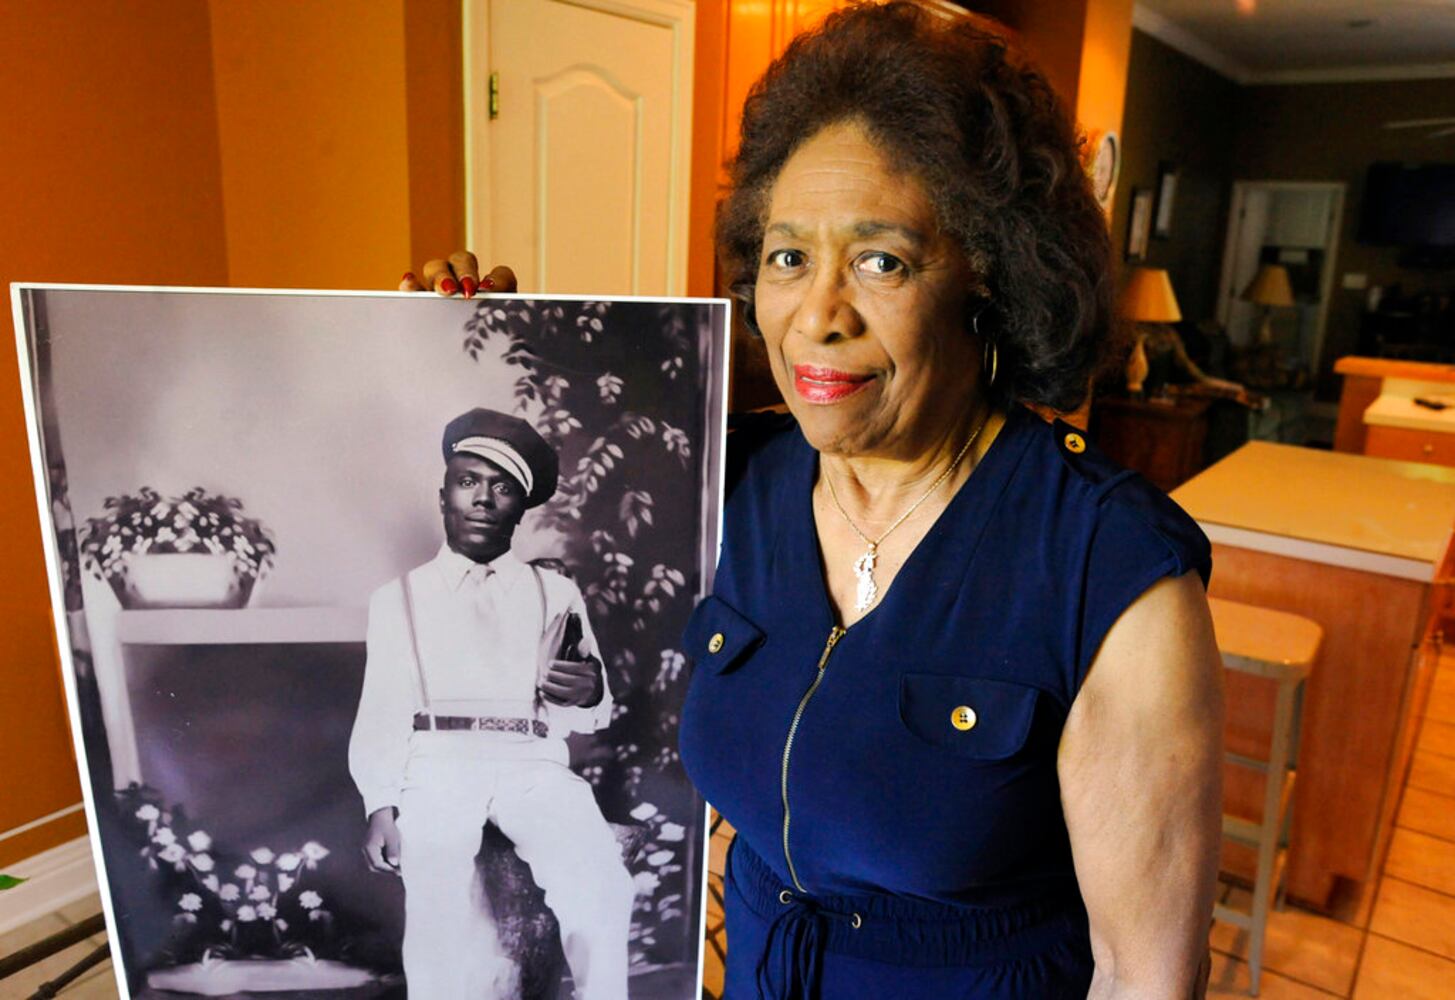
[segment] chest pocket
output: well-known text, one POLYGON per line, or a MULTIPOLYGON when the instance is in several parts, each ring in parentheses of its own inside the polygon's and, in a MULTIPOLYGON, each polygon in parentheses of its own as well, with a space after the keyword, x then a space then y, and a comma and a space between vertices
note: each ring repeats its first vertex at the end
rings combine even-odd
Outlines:
POLYGON ((996 761, 1011 757, 1023 747, 1031 730, 1038 696, 1037 689, 1025 685, 988 679, 915 673, 901 674, 899 689, 899 715, 904 726, 920 739, 955 755, 973 760, 996 761))
POLYGON ((764 641, 764 633, 748 619, 715 595, 709 595, 698 604, 690 618, 683 635, 683 652, 700 667, 706 666, 720 673, 733 669, 764 641))

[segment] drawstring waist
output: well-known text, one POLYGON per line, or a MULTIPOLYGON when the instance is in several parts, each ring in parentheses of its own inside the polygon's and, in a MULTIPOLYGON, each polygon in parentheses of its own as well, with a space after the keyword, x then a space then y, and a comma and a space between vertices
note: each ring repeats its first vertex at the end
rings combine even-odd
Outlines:
POLYGON ((748 909, 768 924, 768 936, 756 970, 759 996, 773 1000, 817 1000, 825 954, 837 954, 884 963, 926 967, 968 967, 995 966, 1040 956, 1064 941, 1087 935, 1085 911, 1075 887, 1028 903, 1007 906, 969 907, 886 896, 811 896, 794 891, 738 837, 732 844, 727 861, 727 891, 736 892, 748 909))

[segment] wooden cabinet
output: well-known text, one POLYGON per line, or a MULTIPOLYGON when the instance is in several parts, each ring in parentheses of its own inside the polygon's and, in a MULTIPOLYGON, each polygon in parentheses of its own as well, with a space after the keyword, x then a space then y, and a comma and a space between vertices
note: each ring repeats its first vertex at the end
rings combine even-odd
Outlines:
POLYGON ((1104 396, 1094 401, 1092 413, 1092 437, 1105 454, 1120 465, 1138 472, 1164 490, 1172 490, 1201 470, 1207 429, 1206 414, 1210 403, 1207 399, 1179 398, 1163 401, 1147 401, 1104 396))
POLYGON ((1364 453, 1370 456, 1455 466, 1455 433, 1386 426, 1371 425, 1366 428, 1364 453))

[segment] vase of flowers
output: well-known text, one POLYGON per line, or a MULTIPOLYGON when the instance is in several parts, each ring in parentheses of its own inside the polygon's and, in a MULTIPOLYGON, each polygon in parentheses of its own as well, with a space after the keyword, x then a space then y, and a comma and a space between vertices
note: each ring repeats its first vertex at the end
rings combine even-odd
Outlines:
POLYGON ((84 567, 112 588, 124 608, 193 607, 240 608, 247 604, 258 580, 271 566, 276 547, 271 535, 258 520, 244 516, 242 501, 196 487, 177 497, 165 497, 145 485, 135 493, 106 498, 104 516, 89 519, 81 532, 80 555, 84 567))
POLYGON ((375 972, 338 960, 332 914, 315 875, 331 851, 314 840, 280 852, 260 844, 244 855, 230 855, 217 847, 208 831, 189 820, 182 808, 165 806, 153 791, 134 784, 117 795, 123 818, 133 826, 141 855, 175 901, 173 938, 165 952, 168 964, 148 972, 147 983, 153 989, 208 996, 253 992, 353 989, 378 982, 375 972))

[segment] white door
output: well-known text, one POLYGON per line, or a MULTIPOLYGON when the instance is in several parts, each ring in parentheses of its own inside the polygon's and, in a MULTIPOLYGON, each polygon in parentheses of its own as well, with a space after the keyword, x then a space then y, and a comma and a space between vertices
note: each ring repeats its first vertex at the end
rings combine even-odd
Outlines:
POLYGON ((1323 339, 1336 262, 1337 241, 1341 223, 1344 185, 1320 182, 1265 182, 1241 181, 1235 183, 1225 247, 1217 317, 1234 345, 1244 347, 1252 343, 1262 320, 1262 309, 1241 298, 1257 273, 1266 250, 1276 248, 1278 260, 1290 263, 1308 259, 1300 250, 1319 250, 1323 256, 1316 297, 1298 306, 1296 351, 1315 375, 1322 361, 1323 339))
POLYGON ((694 5, 686 0, 476 0, 468 5, 466 30, 470 238, 481 257, 514 267, 523 290, 546 293, 678 295, 685 294, 694 5), (489 100, 493 72, 497 97, 489 100))

